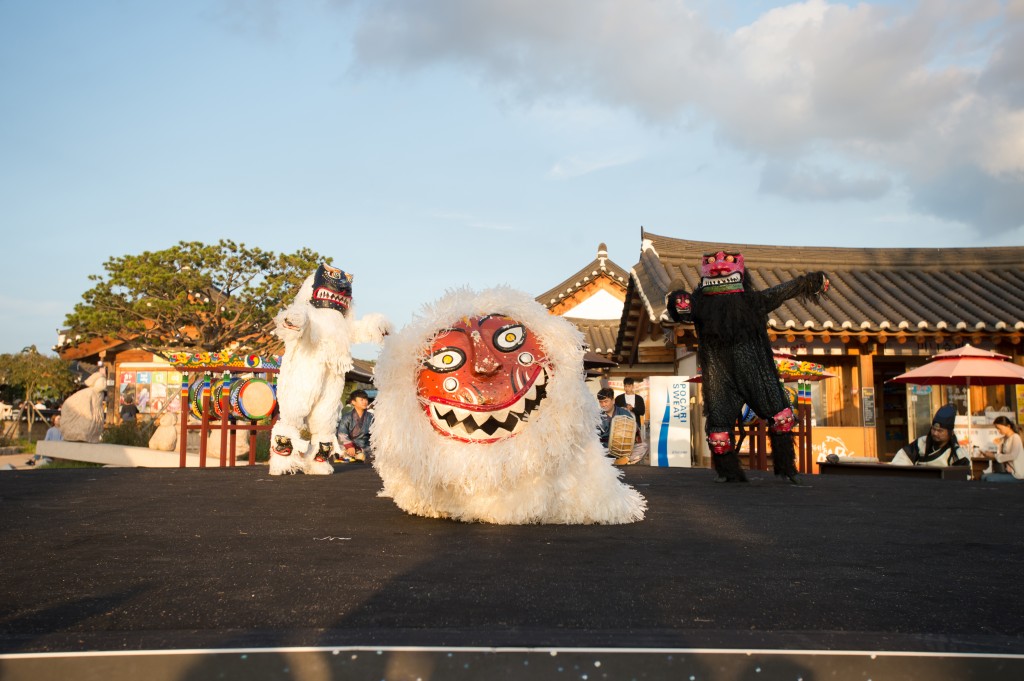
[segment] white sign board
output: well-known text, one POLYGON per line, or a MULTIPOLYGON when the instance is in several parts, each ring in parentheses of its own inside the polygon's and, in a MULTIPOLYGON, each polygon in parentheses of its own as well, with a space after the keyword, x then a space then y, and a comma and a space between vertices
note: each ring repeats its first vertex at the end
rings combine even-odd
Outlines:
POLYGON ((687 382, 687 376, 675 376, 667 377, 651 376, 649 380, 650 407, 649 411, 650 427, 650 462, 652 466, 669 467, 691 467, 691 451, 690 404, 691 384, 687 382))

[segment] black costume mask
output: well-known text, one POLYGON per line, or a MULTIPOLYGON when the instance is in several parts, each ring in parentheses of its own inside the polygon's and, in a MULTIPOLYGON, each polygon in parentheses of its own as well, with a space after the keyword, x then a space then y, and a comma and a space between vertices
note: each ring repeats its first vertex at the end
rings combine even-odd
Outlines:
POLYGON ((310 303, 315 307, 333 309, 343 313, 347 312, 351 304, 352 294, 351 282, 353 277, 340 269, 321 264, 314 275, 313 290, 310 303))

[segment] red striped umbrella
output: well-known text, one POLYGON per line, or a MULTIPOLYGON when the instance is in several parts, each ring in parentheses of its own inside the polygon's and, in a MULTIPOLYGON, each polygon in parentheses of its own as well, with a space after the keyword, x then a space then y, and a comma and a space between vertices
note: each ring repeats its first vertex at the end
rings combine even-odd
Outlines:
POLYGON ((963 385, 967 387, 967 404, 968 416, 967 439, 970 444, 971 421, 970 386, 1004 385, 1024 383, 1024 368, 1013 363, 1008 356, 974 347, 969 344, 954 350, 937 353, 925 364, 893 378, 889 382, 923 385, 963 385))

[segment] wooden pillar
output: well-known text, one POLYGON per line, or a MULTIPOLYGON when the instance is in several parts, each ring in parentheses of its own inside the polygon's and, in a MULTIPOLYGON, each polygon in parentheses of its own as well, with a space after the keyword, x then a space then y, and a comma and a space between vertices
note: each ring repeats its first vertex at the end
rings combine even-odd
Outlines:
MULTIPOLYGON (((229 415, 230 409, 228 402, 228 397, 231 384, 231 375, 225 371, 220 382, 214 384, 222 386, 217 397, 218 405, 221 415, 219 426, 220 430, 219 436, 220 442, 220 457, 219 466, 225 467, 229 458, 227 451, 228 441, 228 431, 230 427, 229 415)), ((234 466, 234 431, 232 431, 231 446, 232 449, 230 457, 234 466)))
POLYGON ((201 396, 202 412, 199 449, 199 468, 206 468, 208 436, 210 432, 210 409, 211 375, 207 373, 202 376, 203 384, 201 396))
POLYGON ((187 371, 182 370, 181 374, 180 397, 180 408, 179 415, 180 421, 179 444, 179 466, 184 469, 187 464, 187 450, 188 416, 190 412, 189 400, 190 376, 187 371))
POLYGON ((798 470, 804 475, 808 475, 814 472, 813 466, 812 447, 812 432, 811 409, 809 403, 799 410, 799 431, 797 435, 798 444, 797 449, 798 470))
MULTIPOLYGON (((857 368, 860 378, 860 391, 861 397, 865 388, 871 388, 874 392, 874 411, 872 415, 875 423, 874 430, 874 437, 865 437, 865 444, 868 451, 864 452, 868 456, 877 456, 878 448, 878 419, 879 407, 882 396, 881 392, 877 390, 874 381, 873 354, 868 353, 857 355, 857 368)), ((864 418, 864 405, 863 396, 860 400, 861 426, 868 427, 864 418)))
MULTIPOLYGON (((756 458, 757 470, 767 470, 767 451, 768 447, 767 440, 767 426, 764 420, 758 419, 756 431, 756 458)), ((755 467, 751 464, 751 468, 755 467)), ((754 458, 752 455, 752 462, 754 458)))

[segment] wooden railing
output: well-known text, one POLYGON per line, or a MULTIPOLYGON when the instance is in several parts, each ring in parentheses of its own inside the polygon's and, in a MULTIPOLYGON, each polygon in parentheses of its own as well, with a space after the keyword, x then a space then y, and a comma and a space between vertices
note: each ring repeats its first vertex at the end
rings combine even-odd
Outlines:
MULTIPOLYGON (((741 460, 746 459, 747 469, 766 471, 771 470, 771 461, 770 443, 766 422, 759 419, 752 423, 744 425, 738 422, 735 427, 734 436, 739 440, 742 428, 745 432, 744 446, 740 453, 741 460)), ((812 435, 811 410, 809 406, 795 411, 796 426, 791 432, 795 449, 797 471, 803 474, 811 474, 815 471, 813 457, 811 433, 812 435)))
POLYGON ((250 368, 228 367, 176 367, 182 372, 181 395, 181 418, 179 438, 180 467, 185 468, 189 431, 198 431, 200 435, 199 450, 199 467, 203 468, 207 466, 208 437, 213 431, 220 433, 219 467, 236 466, 237 432, 248 433, 249 445, 248 465, 256 465, 257 433, 270 431, 277 419, 277 408, 269 419, 245 420, 233 415, 229 402, 230 389, 221 391, 219 410, 221 417, 215 416, 211 407, 211 388, 216 374, 232 381, 239 380, 238 374, 252 374, 275 375, 279 369, 261 368, 255 371, 250 368), (199 423, 190 423, 191 406, 189 402, 190 388, 196 380, 203 381, 201 419, 199 423))

